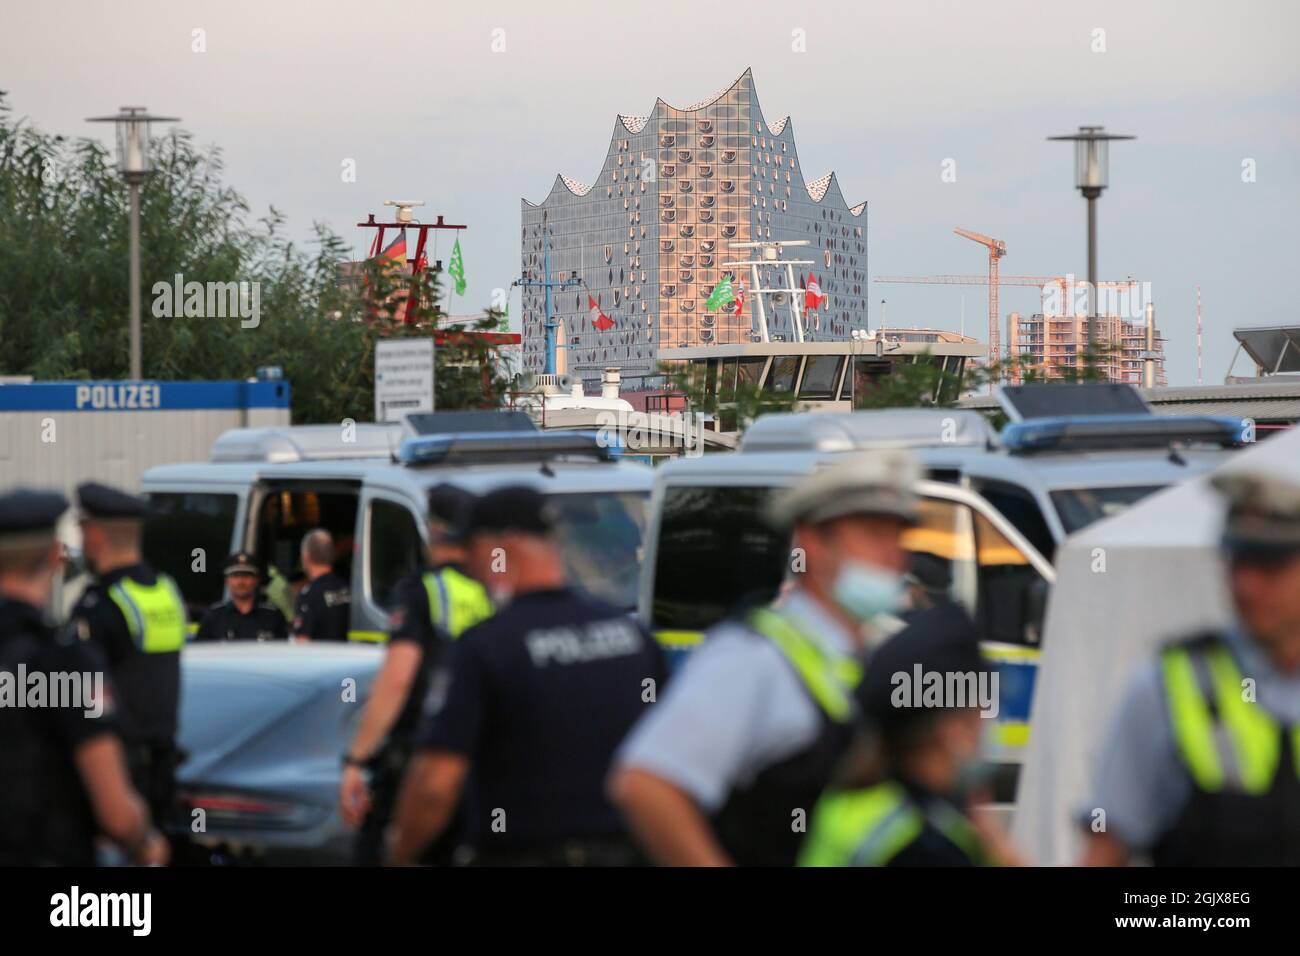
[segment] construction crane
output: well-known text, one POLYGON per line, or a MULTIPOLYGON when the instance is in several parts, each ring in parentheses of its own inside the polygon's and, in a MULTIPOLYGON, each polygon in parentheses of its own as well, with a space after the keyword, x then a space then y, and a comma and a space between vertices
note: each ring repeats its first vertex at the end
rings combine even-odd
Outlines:
POLYGON ((994 367, 1000 359, 999 288, 1001 284, 999 277, 999 259, 1007 254, 1006 242, 975 232, 957 227, 954 231, 957 236, 969 239, 985 246, 988 250, 989 259, 988 276, 989 300, 989 323, 988 362, 990 367, 994 367))
MULTIPOLYGON (((1060 276, 998 275, 998 286, 1017 286, 1042 288, 1049 284, 1059 286, 1062 315, 1075 315, 1072 305, 1074 289, 1070 288, 1072 279, 1075 286, 1085 281, 1077 277, 1060 276)), ((936 275, 932 276, 878 276, 872 281, 887 283, 921 284, 972 285, 981 286, 989 283, 989 277, 976 275, 936 275)), ((1131 288, 1140 284, 1136 278, 1116 281, 1105 281, 1097 283, 1099 288, 1131 288)))

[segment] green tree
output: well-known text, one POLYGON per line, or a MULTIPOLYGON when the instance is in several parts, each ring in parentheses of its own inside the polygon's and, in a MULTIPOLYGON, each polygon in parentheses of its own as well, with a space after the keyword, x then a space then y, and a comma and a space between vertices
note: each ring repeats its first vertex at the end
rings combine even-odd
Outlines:
MULTIPOLYGON (((245 379, 262 366, 280 366, 291 384, 294 421, 323 422, 371 417, 374 343, 385 336, 431 335, 443 317, 429 304, 439 301, 437 275, 426 270, 413 281, 369 261, 357 275, 340 276, 340 263, 348 258, 347 245, 322 224, 314 224, 312 241, 304 248, 287 237, 285 219, 274 209, 255 219, 245 199, 224 181, 220 150, 196 148, 189 133, 174 131, 151 144, 152 171, 141 190, 142 332, 145 375, 152 379, 245 379), (154 314, 154 283, 171 284, 178 273, 185 282, 257 283, 261 322, 254 328, 242 328, 240 318, 160 317, 154 314), (426 306, 414 327, 396 321, 390 299, 405 285, 426 306)), ((95 141, 45 134, 14 114, 0 91, 0 343, 0 372, 44 379, 121 378, 128 372, 127 191, 108 152, 95 141)), ((438 408, 496 407, 504 388, 495 345, 455 335, 451 344, 438 352, 438 408)), ((493 328, 501 316, 489 310, 478 326, 493 328)))

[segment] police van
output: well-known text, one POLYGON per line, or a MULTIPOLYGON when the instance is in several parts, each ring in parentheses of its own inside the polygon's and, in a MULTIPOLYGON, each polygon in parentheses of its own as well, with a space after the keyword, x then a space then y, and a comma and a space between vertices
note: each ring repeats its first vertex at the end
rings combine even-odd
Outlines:
POLYGON ((448 481, 476 494, 518 482, 546 492, 557 511, 557 537, 573 580, 595 597, 632 610, 635 605, 651 470, 642 464, 621 460, 592 434, 525 431, 487 431, 414 434, 400 426, 359 426, 341 448, 337 425, 235 430, 217 439, 209 462, 160 466, 146 471, 141 482, 152 503, 144 532, 145 559, 177 580, 193 621, 223 596, 222 561, 227 554, 241 549, 254 553, 269 573, 268 597, 283 606, 290 587, 300 577, 299 550, 302 537, 315 527, 328 529, 336 544, 335 572, 352 584, 350 640, 384 641, 395 584, 423 565, 428 489, 448 481))
POLYGON ((1161 417, 1148 414, 1047 417, 1015 421, 999 434, 980 413, 955 408, 836 413, 790 413, 760 417, 745 434, 739 453, 670 462, 659 468, 652 494, 639 608, 643 621, 679 656, 698 644, 703 632, 738 607, 772 599, 791 563, 789 535, 774 531, 762 517, 772 496, 843 454, 883 447, 906 447, 916 455, 926 477, 917 485, 921 521, 904 538, 917 568, 937 569, 944 592, 970 612, 985 638, 984 651, 1000 674, 1000 711, 988 737, 988 756, 1003 769, 997 781, 1000 802, 1010 802, 1028 723, 1047 596, 1055 577, 1051 558, 1063 537, 1161 488, 1214 467, 1242 438, 1237 420, 1161 417))

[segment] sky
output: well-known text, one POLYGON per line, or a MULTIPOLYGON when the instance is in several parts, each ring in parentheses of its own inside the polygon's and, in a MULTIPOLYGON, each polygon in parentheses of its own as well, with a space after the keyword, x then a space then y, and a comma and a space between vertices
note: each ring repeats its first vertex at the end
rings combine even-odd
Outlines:
MULTIPOLYGON (((849 204, 868 200, 869 275, 982 274, 988 261, 981 247, 952 233, 959 225, 1006 241, 1003 274, 1086 274, 1085 204, 1073 186, 1072 149, 1045 139, 1090 124, 1138 137, 1111 148, 1111 185, 1099 203, 1099 278, 1148 281, 1166 346, 1170 385, 1196 384, 1195 287, 1201 287, 1205 327, 1204 382, 1221 383, 1234 352, 1233 327, 1298 322, 1296 302, 1283 295, 1300 256, 1300 59, 1294 54, 1300 7, 1294 0, 1073 2, 937 0, 707 3, 671 0, 366 4, 339 0, 69 0, 55 4, 0 0, 0 84, 15 111, 46 131, 111 140, 111 129, 83 122, 128 104, 179 117, 200 143, 222 149, 227 179, 259 212, 273 203, 305 241, 315 220, 326 224, 364 254, 367 239, 355 225, 389 198, 425 199, 424 215, 468 224, 461 241, 469 287, 453 312, 478 312, 519 273, 520 198, 544 199, 557 172, 590 184, 603 160, 617 113, 646 115, 657 97, 681 107, 725 89, 749 66, 767 119, 791 115, 802 165, 810 179, 834 169, 849 204)), ((987 338, 986 288, 872 283, 870 324, 879 324, 883 298, 888 325, 946 327, 987 338)), ((1003 288, 1000 312, 1036 310, 1037 289, 1003 288)), ((1253 373, 1244 355, 1234 371, 1253 373)))

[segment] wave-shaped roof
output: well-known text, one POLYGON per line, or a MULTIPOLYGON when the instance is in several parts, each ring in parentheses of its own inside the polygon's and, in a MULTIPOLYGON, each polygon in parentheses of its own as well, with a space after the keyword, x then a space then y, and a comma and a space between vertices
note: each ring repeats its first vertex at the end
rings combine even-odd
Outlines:
MULTIPOLYGON (((661 105, 677 112, 698 112, 713 105, 739 86, 748 78, 752 89, 752 68, 746 68, 740 76, 711 96, 681 108, 672 105, 657 97, 654 110, 646 117, 620 113, 617 118, 618 123, 631 134, 640 133, 653 118, 659 114, 661 105)), ((557 176, 550 194, 540 203, 532 203, 525 199, 525 203, 532 206, 544 205, 561 183, 573 196, 583 197, 589 194, 592 187, 562 174, 557 176)), ((810 198, 815 203, 822 202, 835 178, 833 171, 818 179, 804 184, 810 198)), ((782 136, 791 120, 788 115, 777 122, 767 124, 767 129, 772 136, 782 136)), ((858 216, 866 209, 866 201, 848 209, 851 215, 858 216)), ((757 99, 755 95, 755 108, 757 108, 757 99)))
POLYGON ((828 188, 834 176, 833 171, 816 180, 806 184, 806 188, 810 196, 815 202, 819 202, 823 199, 828 188))
POLYGON ((576 196, 584 196, 588 194, 592 187, 566 176, 560 175, 559 177, 565 186, 571 192, 576 196))

